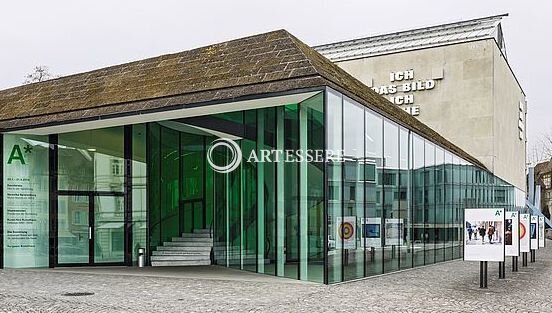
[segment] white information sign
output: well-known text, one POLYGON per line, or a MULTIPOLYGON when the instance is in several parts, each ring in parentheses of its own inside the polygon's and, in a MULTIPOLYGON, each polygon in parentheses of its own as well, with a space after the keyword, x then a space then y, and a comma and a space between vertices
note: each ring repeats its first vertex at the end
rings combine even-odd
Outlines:
POLYGON ((381 218, 361 218, 362 226, 362 236, 361 245, 366 245, 366 247, 382 247, 381 227, 382 228, 381 222, 381 218))
POLYGON ((520 214, 520 227, 519 231, 520 245, 520 252, 530 252, 530 236, 529 232, 530 226, 530 215, 528 214, 520 214))
POLYGON ((402 232, 403 234, 403 226, 404 224, 403 219, 395 218, 385 218, 385 245, 389 246, 396 245, 402 245, 403 243, 402 232))
POLYGON ((541 247, 545 247, 545 226, 544 217, 540 216, 539 217, 538 236, 538 243, 539 248, 541 247))
POLYGON ((531 215, 530 220, 530 249, 533 250, 538 250, 538 217, 539 216, 531 215))
POLYGON ((505 247, 505 256, 519 256, 520 248, 520 239, 519 232, 520 228, 519 219, 519 213, 515 211, 513 212, 505 212, 505 233, 504 237, 505 247))
POLYGON ((337 234, 336 238, 338 239, 336 244, 338 248, 349 249, 356 249, 356 216, 346 216, 342 218, 340 217, 336 217, 338 227, 337 228, 337 234))
POLYGON ((464 232, 464 260, 469 261, 490 261, 503 262, 505 257, 504 233, 505 213, 503 208, 483 208, 481 209, 465 209, 464 232), (474 235, 477 231, 477 240, 474 235))

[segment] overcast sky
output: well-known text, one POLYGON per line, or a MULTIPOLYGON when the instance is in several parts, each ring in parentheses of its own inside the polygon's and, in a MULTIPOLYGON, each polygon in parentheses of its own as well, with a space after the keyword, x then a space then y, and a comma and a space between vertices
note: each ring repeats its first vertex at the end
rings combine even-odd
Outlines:
POLYGON ((3 1, 0 11, 0 90, 22 84, 25 76, 37 65, 47 65, 54 74, 65 75, 197 47, 281 28, 286 29, 308 44, 314 45, 436 24, 505 13, 511 14, 502 21, 509 61, 527 96, 529 105, 528 132, 530 145, 541 133, 552 130, 552 110, 550 100, 551 51, 552 7, 551 2, 534 0, 516 1, 495 0, 431 1, 418 0, 370 1, 277 0, 271 1, 250 0, 246 1, 234 0, 168 1, 116 0, 73 1, 42 0, 38 1, 3 1))

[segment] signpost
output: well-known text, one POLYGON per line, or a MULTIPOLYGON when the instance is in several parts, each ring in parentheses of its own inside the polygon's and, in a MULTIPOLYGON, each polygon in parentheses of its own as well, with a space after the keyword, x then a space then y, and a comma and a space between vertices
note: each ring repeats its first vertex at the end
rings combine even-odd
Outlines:
POLYGON ((538 216, 532 215, 531 214, 530 221, 530 250, 531 248, 530 254, 531 252, 530 262, 533 263, 535 262, 536 250, 538 250, 538 216))
POLYGON ((506 212, 505 215, 505 252, 505 256, 512 256, 512 271, 517 272, 518 259, 520 251, 520 225, 519 214, 516 210, 511 212, 506 212))
POLYGON ((545 246, 545 227, 544 218, 543 216, 539 216, 538 221, 539 222, 538 227, 538 247, 540 248, 544 248, 545 246))
POLYGON ((530 236, 529 232, 530 228, 530 214, 520 214, 520 226, 519 230, 520 246, 520 251, 522 254, 522 267, 527 267, 527 253, 530 252, 530 236))
MULTIPOLYGON (((480 261, 480 288, 487 288, 487 262, 491 261, 498 262, 504 262, 505 252, 505 213, 503 208, 484 208, 480 209, 465 209, 464 232, 464 261, 480 261), (481 234, 485 234, 476 238, 474 235, 475 231, 481 234)), ((503 270, 504 263, 502 263, 499 277, 503 278, 504 271, 503 270)))

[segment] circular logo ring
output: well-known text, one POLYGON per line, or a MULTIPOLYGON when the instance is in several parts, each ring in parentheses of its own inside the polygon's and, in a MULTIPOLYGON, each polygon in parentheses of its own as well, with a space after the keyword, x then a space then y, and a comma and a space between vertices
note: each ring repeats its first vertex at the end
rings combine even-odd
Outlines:
POLYGON ((208 162, 214 171, 221 173, 227 173, 231 172, 237 168, 241 163, 242 157, 242 153, 240 148, 238 144, 234 141, 230 139, 225 138, 221 138, 212 142, 212 143, 207 152, 207 156, 208 162), (213 157, 214 148, 218 147, 225 147, 229 151, 231 156, 228 164, 223 166, 215 164, 213 157))

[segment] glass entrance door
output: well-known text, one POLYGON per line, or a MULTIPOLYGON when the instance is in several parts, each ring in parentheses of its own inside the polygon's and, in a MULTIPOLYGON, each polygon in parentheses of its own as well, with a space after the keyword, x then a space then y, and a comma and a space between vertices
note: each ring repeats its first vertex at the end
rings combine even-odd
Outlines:
POLYGON ((58 195, 58 227, 57 266, 70 265, 124 264, 124 198, 120 195, 102 195, 92 192, 70 192, 70 195, 58 195))
POLYGON ((93 236, 94 242, 94 263, 120 263, 124 262, 124 201, 122 196, 96 196, 94 199, 94 232, 93 236))
POLYGON ((58 196, 58 242, 57 246, 58 254, 58 264, 89 264, 90 248, 90 244, 92 237, 90 226, 91 218, 90 213, 90 197, 86 194, 81 194, 77 195, 63 195, 58 196))

